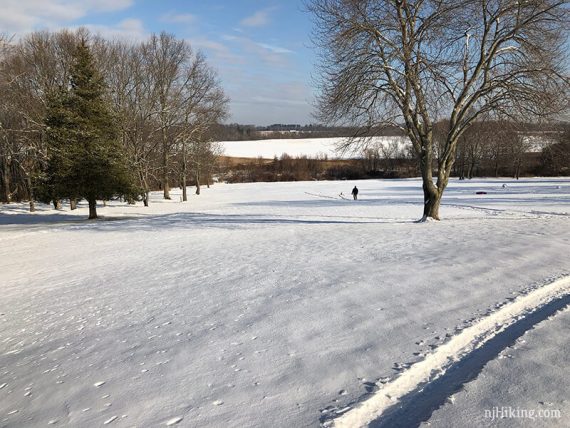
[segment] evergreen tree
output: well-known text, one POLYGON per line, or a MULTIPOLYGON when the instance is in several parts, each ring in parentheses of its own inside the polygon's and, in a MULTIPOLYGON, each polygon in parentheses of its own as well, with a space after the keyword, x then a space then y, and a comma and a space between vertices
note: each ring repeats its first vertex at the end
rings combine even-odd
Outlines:
POLYGON ((86 41, 82 40, 75 52, 69 88, 65 88, 50 96, 46 121, 48 127, 47 138, 49 153, 49 162, 47 172, 47 181, 49 192, 55 198, 86 199, 89 204, 89 219, 97 218, 96 199, 108 199, 117 195, 127 195, 131 197, 135 193, 124 152, 120 143, 117 123, 105 95, 106 86, 102 77, 96 68, 94 60, 86 41))

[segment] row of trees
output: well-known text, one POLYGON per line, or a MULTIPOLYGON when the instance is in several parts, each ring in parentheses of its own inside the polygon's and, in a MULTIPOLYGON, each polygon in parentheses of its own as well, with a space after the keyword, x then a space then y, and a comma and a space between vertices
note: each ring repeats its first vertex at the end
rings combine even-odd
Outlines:
MULTIPOLYGON (((565 155, 570 127, 559 124, 552 124, 549 131, 533 131, 533 125, 502 120, 504 121, 481 121, 475 122, 461 135, 456 151, 452 174, 462 179, 478 176, 511 176, 517 179, 522 175, 567 175, 569 170, 557 165, 565 155), (557 156, 548 156, 549 153, 557 156)), ((437 157, 443 152, 443 139, 447 131, 448 122, 441 122, 436 124, 434 132, 439 143, 436 149, 437 157)))
MULTIPOLYGON (((557 124, 549 126, 549 132, 542 129, 537 130, 532 124, 519 124, 508 121, 481 121, 473 124, 462 136, 457 148, 456 157, 451 175, 460 179, 470 179, 476 177, 502 177, 511 176, 517 179, 521 176, 570 176, 570 125, 557 124)), ((223 158, 218 169, 219 178, 227 182, 259 182, 385 178, 404 178, 417 177, 420 173, 412 146, 406 138, 400 137, 382 141, 374 140, 365 141, 361 150, 355 153, 352 159, 330 159, 325 155, 310 158, 306 156, 292 156, 285 153, 271 160, 261 158, 248 160, 244 159, 223 158)), ((444 148, 443 141, 448 124, 444 122, 437 122, 435 128, 435 135, 439 142, 436 148, 435 158, 438 159, 444 148)))
POLYGON ((186 184, 193 179, 199 186, 202 175, 207 176, 221 151, 212 138, 213 128, 228 115, 228 101, 216 73, 208 64, 204 56, 185 41, 168 34, 152 35, 149 39, 139 43, 105 40, 81 29, 75 31, 35 32, 13 43, 4 37, 0 45, 0 201, 30 200, 30 210, 34 209, 33 200, 76 199, 80 197, 100 199, 120 194, 130 200, 139 197, 148 205, 150 189, 161 188, 169 200, 171 183, 183 185, 183 200, 187 199, 186 184), (78 187, 85 174, 91 174, 88 183, 98 183, 98 191, 79 191, 78 187), (114 176, 122 185, 106 186, 104 177, 114 176))

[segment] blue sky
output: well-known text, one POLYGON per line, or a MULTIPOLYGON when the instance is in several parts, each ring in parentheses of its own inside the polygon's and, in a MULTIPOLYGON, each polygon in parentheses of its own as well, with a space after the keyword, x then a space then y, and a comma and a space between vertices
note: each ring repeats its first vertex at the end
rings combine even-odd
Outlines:
POLYGON ((0 31, 18 36, 33 30, 71 28, 84 26, 107 37, 117 37, 133 40, 143 39, 153 32, 166 31, 189 41, 192 46, 203 51, 211 65, 217 69, 224 88, 231 99, 231 122, 264 125, 274 123, 311 123, 313 91, 311 84, 314 54, 310 44, 311 17, 303 10, 302 0, 69 0, 2 0, 2 12, 0 16, 0 31))

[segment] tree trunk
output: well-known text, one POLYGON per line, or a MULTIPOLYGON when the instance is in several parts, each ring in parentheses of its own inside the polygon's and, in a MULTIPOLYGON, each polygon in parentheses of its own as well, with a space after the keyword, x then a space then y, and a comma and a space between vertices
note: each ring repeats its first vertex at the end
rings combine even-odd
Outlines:
POLYGON ((163 129, 162 134, 162 140, 163 138, 162 145, 162 165, 163 193, 164 199, 171 200, 170 194, 170 190, 168 172, 168 147, 167 140, 166 131, 167 130, 163 129))
POLYGON ((195 175, 196 181, 196 195, 200 195, 200 175, 199 170, 197 167, 195 175))
POLYGON ((96 199, 92 198, 90 198, 88 199, 89 209, 89 215, 88 219, 96 219, 98 218, 96 208, 96 199))
POLYGON ((187 168, 186 149, 186 145, 187 144, 183 143, 182 158, 182 175, 181 179, 182 183, 181 182, 182 190, 182 198, 183 202, 187 202, 187 168))
POLYGON ((432 182, 430 187, 424 184, 423 188, 424 194, 424 208, 422 220, 423 221, 427 220, 427 218, 431 218, 435 220, 440 220, 439 215, 439 210, 441 199, 442 192, 439 192, 432 182))
POLYGON ((75 198, 70 198, 70 209, 73 210, 77 209, 77 199, 75 198))
POLYGON ((35 196, 33 191, 32 182, 32 181, 29 175, 26 178, 26 184, 28 188, 29 206, 29 211, 31 212, 35 212, 35 202, 34 200, 35 196))
POLYGON ((2 173, 3 171, 2 180, 3 184, 2 195, 2 200, 7 203, 11 203, 10 180, 10 175, 9 164, 4 156, 2 159, 2 173))
POLYGON ((439 191, 438 187, 434 184, 433 179, 432 161, 433 161, 431 149, 429 143, 425 143, 421 146, 425 147, 419 158, 419 165, 422 177, 422 184, 424 195, 424 206, 423 215, 421 220, 422 222, 427 220, 427 218, 431 218, 435 220, 439 220, 439 209, 442 192, 439 191))
POLYGON ((54 199, 52 202, 54 206, 54 207, 56 210, 60 210, 62 208, 61 203, 61 201, 59 200, 54 199))
POLYGON ((144 190, 143 199, 143 203, 145 207, 149 207, 149 200, 150 192, 145 175, 141 170, 140 172, 140 178, 142 187, 144 190))

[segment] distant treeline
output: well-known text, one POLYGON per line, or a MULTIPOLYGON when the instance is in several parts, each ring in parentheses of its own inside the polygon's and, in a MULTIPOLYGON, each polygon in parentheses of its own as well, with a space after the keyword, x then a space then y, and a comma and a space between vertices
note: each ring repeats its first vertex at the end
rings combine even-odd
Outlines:
MULTIPOLYGON (((458 147, 452 175, 461 179, 477 177, 566 176, 570 175, 570 126, 563 124, 551 125, 547 128, 537 125, 523 125, 510 122, 481 122, 473 125, 464 135, 458 147)), ((257 182, 389 178, 400 178, 417 177, 420 173, 412 148, 395 141, 364 144, 357 159, 343 160, 332 160, 325 156, 310 158, 306 156, 295 157, 287 154, 271 159, 263 159, 223 158, 220 164, 219 179, 228 182, 257 182)), ((444 135, 446 123, 441 122, 436 125, 434 132, 437 136, 444 135)))
MULTIPOLYGON (((344 137, 351 137, 362 132, 359 128, 335 126, 329 126, 318 124, 301 125, 297 124, 275 124, 263 127, 264 126, 246 125, 234 123, 232 124, 220 124, 215 127, 215 135, 219 141, 240 141, 270 139, 313 138, 344 137)), ((366 131, 366 135, 375 136, 404 136, 403 130, 395 127, 385 127, 366 131)))

